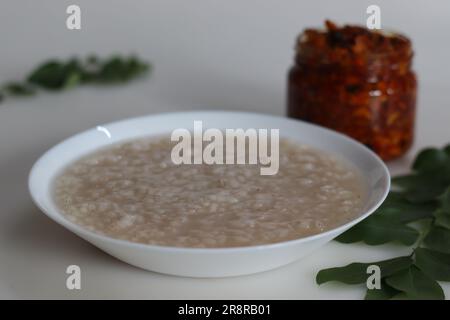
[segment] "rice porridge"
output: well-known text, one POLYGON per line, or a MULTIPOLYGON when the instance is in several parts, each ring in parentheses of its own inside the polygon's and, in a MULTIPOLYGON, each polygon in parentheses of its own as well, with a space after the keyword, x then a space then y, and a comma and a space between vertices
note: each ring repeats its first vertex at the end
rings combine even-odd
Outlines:
POLYGON ((349 164, 338 158, 322 151, 281 138, 279 149, 279 170, 277 175, 259 175, 259 165, 209 165, 205 164, 177 165, 172 163, 170 155, 173 144, 169 136, 162 138, 144 138, 114 145, 94 152, 72 163, 54 181, 54 199, 60 210, 71 221, 89 230, 115 238, 141 243, 167 246, 207 248, 247 246, 272 243, 295 239, 319 233, 349 222, 361 213, 365 192, 365 188, 359 172, 349 164))

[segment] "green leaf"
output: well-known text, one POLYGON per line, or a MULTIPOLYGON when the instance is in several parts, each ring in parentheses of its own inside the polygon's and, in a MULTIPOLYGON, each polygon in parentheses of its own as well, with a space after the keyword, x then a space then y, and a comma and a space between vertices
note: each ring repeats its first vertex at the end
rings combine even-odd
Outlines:
POLYGON ((443 210, 449 213, 450 213, 450 188, 449 186, 441 196, 440 199, 442 207, 443 210))
POLYGON ((367 289, 365 297, 365 300, 387 300, 392 298, 396 296, 402 292, 397 290, 393 288, 386 284, 384 280, 382 280, 381 283, 381 289, 367 289))
POLYGON ((392 178, 391 181, 393 185, 399 187, 403 189, 409 189, 414 188, 418 185, 423 184, 428 184, 427 178, 425 176, 414 173, 415 174, 400 175, 392 178))
POLYGON ((420 269, 427 275, 435 280, 442 281, 450 281, 450 254, 441 253, 439 252, 424 248, 417 248, 415 251, 415 265, 420 269))
POLYGON ((441 227, 435 226, 430 231, 424 239, 424 244, 430 249, 444 253, 450 253, 450 230, 441 227))
POLYGON ((96 55, 92 54, 90 55, 86 58, 86 62, 88 65, 92 65, 95 66, 99 64, 99 59, 96 55))
POLYGON ((414 203, 427 203, 434 200, 444 192, 448 184, 445 184, 436 179, 433 183, 420 184, 413 189, 406 191, 405 197, 409 202, 414 203))
POLYGON ((439 209, 435 211, 434 215, 436 219, 435 222, 436 225, 439 226, 443 227, 447 229, 450 229, 450 212, 447 212, 441 209, 439 209))
POLYGON ((93 83, 102 83, 106 84, 113 83, 120 83, 128 81, 145 73, 150 69, 150 64, 147 63, 134 56, 127 57, 115 56, 105 60, 102 60, 92 55, 83 60, 77 58, 73 58, 67 61, 50 60, 36 67, 27 77, 25 83, 10 83, 4 86, 0 90, 0 102, 5 96, 9 96, 29 95, 34 94, 34 87, 52 90, 63 90, 72 88, 82 84, 93 83))
POLYGON ((12 82, 7 84, 6 84, 3 89, 7 94, 15 96, 29 96, 35 94, 35 90, 32 87, 25 83, 12 82))
POLYGON ((400 293, 391 298, 391 300, 410 300, 410 299, 404 292, 400 292, 400 293))
POLYGON ((450 156, 450 144, 447 144, 443 149, 444 152, 449 156, 450 156))
POLYGON ((132 56, 132 57, 129 58, 127 62, 128 66, 128 76, 131 77, 139 75, 141 73, 145 72, 149 69, 149 65, 146 63, 140 62, 137 58, 132 56))
POLYGON ((74 87, 80 84, 81 82, 81 73, 77 72, 73 72, 69 74, 68 74, 65 80, 64 81, 63 88, 65 89, 69 89, 74 87))
POLYGON ((27 81, 41 87, 48 89, 60 89, 64 83, 65 75, 64 65, 58 61, 53 60, 45 63, 35 69, 28 77, 27 81))
POLYGON ((434 171, 438 168, 444 166, 448 160, 447 154, 442 150, 435 148, 426 148, 419 153, 414 161, 412 168, 416 171, 421 172, 427 172, 434 171))
POLYGON ((122 58, 118 56, 114 56, 109 59, 103 63, 100 67, 96 75, 93 80, 104 83, 111 83, 122 82, 127 81, 144 73, 148 71, 150 65, 141 61, 136 57, 122 58))
POLYGON ((150 65, 141 61, 136 57, 125 58, 118 56, 114 56, 102 62, 98 57, 90 56, 83 63, 75 58, 65 62, 54 60, 45 63, 33 71, 29 76, 27 81, 41 87, 54 90, 67 89, 83 83, 95 82, 106 83, 118 83, 128 81, 148 71, 150 65))
POLYGON ((124 81, 124 67, 122 61, 119 57, 112 57, 110 60, 106 61, 99 72, 98 77, 99 75, 98 80, 104 82, 119 82, 124 81))
POLYGON ((407 268, 413 263, 410 257, 399 257, 392 259, 369 263, 353 263, 343 267, 324 269, 319 271, 316 277, 316 281, 319 285, 326 282, 333 281, 337 281, 349 284, 354 284, 365 283, 369 275, 367 273, 367 268, 371 265, 376 265, 380 267, 381 274, 382 278, 388 276, 394 273, 407 268))
POLYGON ((401 188, 405 199, 412 203, 426 203, 434 200, 444 192, 448 187, 450 183, 450 160, 446 165, 437 169, 434 171, 417 173, 409 175, 405 175, 392 178, 392 185, 401 188))
POLYGON ((442 300, 445 298, 443 290, 437 282, 426 275, 415 266, 411 266, 410 268, 401 271, 391 276, 386 278, 386 283, 393 288, 398 290, 404 292, 409 299, 423 299, 442 300))
POLYGON ((382 205, 374 214, 381 216, 385 219, 395 223, 404 223, 419 220, 425 218, 431 217, 437 206, 436 202, 429 202, 417 204, 413 204, 406 199, 404 193, 399 194, 391 195, 392 191, 386 201, 382 205))
MULTIPOLYGON (((417 242, 419 247, 414 250, 414 263, 409 262, 406 267, 397 271, 382 275, 380 290, 367 290, 365 298, 369 300, 376 299, 444 299, 444 294, 442 289, 436 281, 450 281, 450 144, 440 150, 435 148, 428 148, 419 153, 413 164, 414 173, 393 178, 392 183, 395 191, 391 191, 386 200, 375 213, 335 239, 343 243, 350 243, 362 241, 370 245, 376 245, 394 241, 398 241, 405 245, 412 245, 417 242), (413 223, 414 228, 410 227, 408 223, 413 223), (424 238, 419 235, 424 234, 424 238)), ((319 284, 329 281, 338 281, 350 284, 363 283, 370 276, 365 273, 369 264, 353 263, 343 267, 322 270, 316 275, 316 280, 319 284)))
POLYGON ((396 223, 375 215, 373 215, 358 224, 334 239, 342 243, 350 243, 362 241, 367 244, 372 245, 378 245, 394 241, 397 241, 405 245, 411 245, 415 243, 419 236, 419 232, 413 228, 402 224, 396 223))
POLYGON ((405 196, 404 192, 394 191, 391 190, 383 203, 383 205, 390 205, 403 204, 405 201, 405 196))

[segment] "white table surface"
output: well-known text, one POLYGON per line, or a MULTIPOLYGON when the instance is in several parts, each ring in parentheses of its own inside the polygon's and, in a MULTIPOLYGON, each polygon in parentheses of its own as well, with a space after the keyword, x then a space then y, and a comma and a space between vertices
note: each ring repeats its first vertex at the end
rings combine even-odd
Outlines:
MULTIPOLYGON (((61 57, 92 52, 102 54, 134 52, 154 63, 154 71, 150 77, 122 87, 108 88, 83 88, 60 94, 42 94, 35 98, 8 100, 0 105, 0 298, 130 298, 159 299, 184 298, 305 299, 357 299, 363 297, 363 288, 329 283, 318 288, 314 282, 315 273, 321 268, 341 265, 356 261, 374 261, 407 252, 404 248, 395 245, 372 247, 361 245, 343 245, 333 242, 303 260, 279 269, 251 276, 222 279, 191 279, 161 275, 141 270, 114 259, 52 222, 32 204, 27 188, 27 175, 34 161, 51 146, 74 133, 105 123, 127 117, 167 111, 199 109, 226 109, 262 112, 281 115, 285 113, 285 76, 292 59, 292 48, 296 34, 306 26, 317 26, 326 16, 341 22, 364 23, 367 1, 316 1, 305 4, 295 0, 271 1, 256 0, 236 1, 211 0, 111 1, 10 1, 0 2, 0 27, 1 39, 0 82, 21 78, 37 63, 52 56, 61 57), (82 31, 70 31, 65 28, 65 8, 74 2, 82 8, 82 31), (65 286, 65 268, 71 264, 80 265, 82 272, 82 290, 68 291, 65 286)), ((415 65, 420 81, 416 142, 409 155, 389 165, 392 173, 406 172, 416 150, 429 145, 440 146, 450 141, 450 107, 447 97, 450 87, 448 78, 450 49, 448 39, 450 2, 444 0, 431 3, 427 1, 377 1, 382 11, 382 24, 405 32, 412 37, 416 51, 415 65)), ((444 284, 446 295, 450 298, 450 284, 444 284)))

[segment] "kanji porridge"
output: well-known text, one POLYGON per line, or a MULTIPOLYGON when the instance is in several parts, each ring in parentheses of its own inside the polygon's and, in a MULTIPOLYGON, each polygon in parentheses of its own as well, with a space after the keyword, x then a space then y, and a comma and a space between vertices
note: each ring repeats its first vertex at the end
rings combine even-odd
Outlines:
POLYGON ((362 213, 362 205, 366 194, 361 175, 352 165, 331 154, 281 138, 279 149, 279 172, 274 175, 260 175, 259 165, 209 165, 205 164, 175 165, 171 160, 171 150, 174 144, 168 137, 143 138, 113 145, 96 151, 72 163, 57 176, 54 182, 54 198, 57 205, 66 218, 91 231, 119 239, 148 244, 179 247, 214 248, 248 246, 273 243, 301 238, 326 231, 349 222, 362 213))

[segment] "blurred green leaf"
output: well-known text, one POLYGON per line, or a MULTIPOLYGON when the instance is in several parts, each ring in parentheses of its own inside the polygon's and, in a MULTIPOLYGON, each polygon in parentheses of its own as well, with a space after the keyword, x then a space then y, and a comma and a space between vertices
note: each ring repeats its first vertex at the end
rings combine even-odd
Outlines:
POLYGON ((439 209, 434 213, 435 219, 436 217, 435 224, 438 226, 445 227, 443 228, 450 229, 450 212, 444 211, 443 209, 439 209))
POLYGON ((27 78, 28 82, 40 87, 53 90, 68 89, 81 84, 93 82, 104 83, 119 83, 128 81, 148 71, 150 65, 133 56, 129 57, 114 56, 104 61, 94 56, 90 56, 83 62, 76 58, 71 59, 66 62, 55 60, 48 61, 35 69, 27 78))
POLYGON ((16 82, 10 82, 12 83, 7 83, 3 88, 3 90, 6 94, 16 96, 30 96, 35 94, 35 90, 29 85, 16 82))
POLYGON ((426 172, 435 171, 439 168, 444 166, 447 162, 449 160, 447 155, 445 151, 440 149, 434 148, 426 148, 419 152, 419 153, 414 161, 412 168, 416 171, 421 172, 426 172))
POLYGON ((446 212, 450 213, 450 187, 448 187, 445 191, 439 198, 440 202, 441 202, 442 210, 446 212))
POLYGON ((412 203, 422 204, 423 203, 428 203, 435 199, 443 193, 447 189, 447 184, 439 182, 436 179, 436 182, 431 184, 432 183, 421 185, 419 185, 415 188, 409 190, 405 192, 405 198, 412 203))
POLYGON ((413 174, 401 175, 392 178, 391 181, 394 186, 401 187, 402 189, 406 189, 413 188, 420 184, 428 184, 430 179, 429 179, 425 176, 414 173, 413 174))
POLYGON ((60 89, 64 82, 65 75, 64 64, 60 62, 55 60, 51 60, 43 64, 35 69, 28 77, 28 82, 33 84, 47 89, 60 89))
POLYGON ((447 145, 443 148, 443 150, 450 158, 450 144, 447 145))
POLYGON ((81 73, 77 72, 73 72, 69 74, 68 73, 66 80, 65 78, 63 88, 65 89, 69 89, 75 87, 81 83, 81 73))
POLYGON ((450 230, 441 227, 436 226, 432 228, 424 239, 424 244, 430 249, 444 253, 450 253, 450 230))

